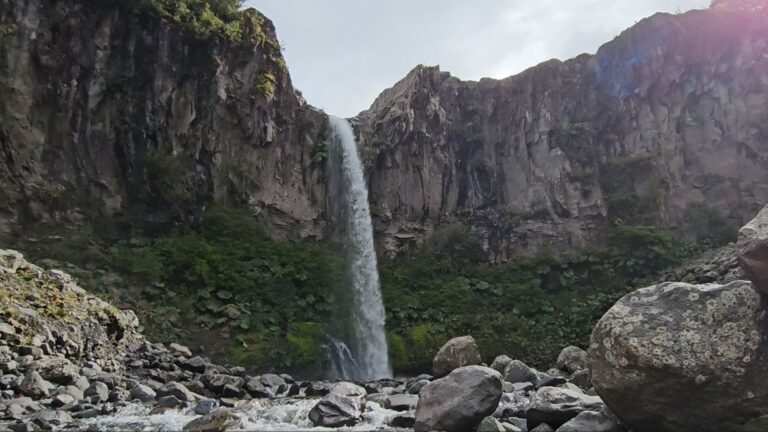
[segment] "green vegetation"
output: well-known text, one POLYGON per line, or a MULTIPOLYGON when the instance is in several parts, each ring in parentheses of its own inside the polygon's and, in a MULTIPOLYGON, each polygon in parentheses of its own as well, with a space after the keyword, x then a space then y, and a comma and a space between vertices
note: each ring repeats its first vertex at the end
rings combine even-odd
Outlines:
MULTIPOLYGON (((20 246, 35 259, 48 258, 70 262, 78 267, 64 268, 79 278, 84 286, 138 312, 151 338, 162 341, 182 340, 193 346, 205 345, 219 360, 237 362, 257 370, 278 370, 310 375, 320 374, 324 359, 323 346, 328 328, 333 325, 333 306, 343 300, 334 297, 335 289, 344 285, 344 256, 339 247, 308 242, 271 240, 256 219, 246 211, 217 207, 203 214, 201 223, 190 229, 175 228, 153 238, 135 235, 129 240, 108 240, 98 232, 125 232, 122 228, 98 229, 89 226, 51 236, 38 232, 37 241, 20 246)), ((606 245, 557 258, 547 253, 501 265, 487 265, 480 245, 465 227, 449 224, 439 229, 423 246, 410 255, 381 262, 382 289, 387 311, 388 337, 394 368, 400 372, 421 372, 429 369, 434 352, 450 337, 469 333, 477 338, 486 361, 503 352, 538 366, 552 361, 562 347, 572 344, 585 345, 594 323, 622 295, 638 287, 665 268, 677 264, 691 250, 677 243, 672 235, 657 227, 621 225, 611 230, 606 245)), ((122 223, 116 219, 102 221, 102 226, 122 223)))
POLYGON ((660 211, 661 183, 654 174, 655 167, 651 158, 647 156, 637 156, 610 162, 601 168, 600 182, 604 192, 609 214, 614 224, 647 225, 657 225, 660 221, 660 211))
POLYGON ((686 217, 690 230, 697 242, 708 245, 717 246, 731 242, 736 241, 738 233, 738 227, 721 215, 718 211, 707 204, 702 202, 692 204, 687 208, 686 217))
POLYGON ((190 32, 203 38, 220 37, 236 42, 250 45, 267 46, 280 50, 279 44, 264 29, 265 17, 254 9, 240 10, 243 0, 115 0, 138 11, 158 16, 181 25, 190 32))
POLYGON ((387 310, 393 361, 397 370, 414 372, 427 370, 435 352, 446 339, 463 334, 471 334, 477 339, 487 362, 498 354, 505 353, 537 365, 549 364, 563 347, 572 344, 585 346, 594 324, 617 299, 641 285, 664 268, 677 263, 692 250, 678 245, 671 234, 659 228, 643 226, 622 226, 612 229, 606 246, 587 250, 557 259, 545 253, 529 259, 521 259, 505 265, 490 265, 485 263, 479 245, 465 229, 457 226, 448 226, 439 230, 427 244, 413 255, 382 264, 382 285, 387 310))

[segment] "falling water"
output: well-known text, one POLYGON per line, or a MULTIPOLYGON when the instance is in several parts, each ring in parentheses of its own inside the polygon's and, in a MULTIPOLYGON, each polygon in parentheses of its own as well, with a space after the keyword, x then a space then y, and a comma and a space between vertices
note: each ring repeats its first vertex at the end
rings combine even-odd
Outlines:
POLYGON ((339 198, 344 201, 337 204, 342 207, 346 222, 346 235, 348 242, 348 256, 350 275, 350 285, 348 292, 350 302, 349 319, 351 323, 351 340, 346 341, 353 347, 350 352, 346 344, 333 340, 329 343, 328 348, 336 353, 330 357, 338 372, 343 372, 341 378, 351 378, 367 380, 392 377, 392 372, 389 364, 385 330, 385 313, 380 288, 367 188, 353 130, 346 120, 329 115, 329 121, 334 137, 331 150, 331 161, 338 161, 339 166, 332 166, 340 173, 339 190, 334 198, 339 198), (342 363, 336 363, 340 358, 342 363))

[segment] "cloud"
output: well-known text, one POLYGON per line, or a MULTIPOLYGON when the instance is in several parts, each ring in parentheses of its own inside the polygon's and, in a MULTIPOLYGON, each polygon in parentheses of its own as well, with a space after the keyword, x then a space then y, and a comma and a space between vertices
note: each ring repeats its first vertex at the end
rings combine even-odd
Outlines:
POLYGON ((439 65, 459 78, 477 80, 483 77, 503 78, 552 58, 567 59, 584 52, 592 52, 641 19, 659 11, 672 12, 707 7, 709 0, 548 0, 529 1, 509 0, 389 0, 385 2, 362 0, 249 0, 246 4, 260 10, 274 21, 295 86, 301 90, 310 103, 337 115, 352 116, 367 108, 381 91, 392 85, 418 64, 439 65))

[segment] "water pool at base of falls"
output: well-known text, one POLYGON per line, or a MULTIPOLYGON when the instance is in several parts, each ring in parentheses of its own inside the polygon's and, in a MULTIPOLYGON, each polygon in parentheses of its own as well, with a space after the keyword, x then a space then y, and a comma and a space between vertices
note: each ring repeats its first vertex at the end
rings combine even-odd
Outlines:
MULTIPOLYGON (((361 422, 354 426, 334 429, 321 427, 314 427, 308 417, 309 412, 320 399, 308 398, 283 398, 279 399, 256 399, 239 403, 232 409, 241 420, 241 424, 232 430, 263 431, 330 431, 334 430, 351 431, 408 431, 387 426, 388 421, 402 412, 385 409, 375 402, 368 402, 361 422)), ((68 426, 66 430, 95 431, 108 431, 147 432, 151 431, 172 432, 181 431, 186 424, 201 416, 194 413, 194 405, 186 409, 171 409, 160 414, 150 415, 151 407, 143 404, 129 403, 112 414, 83 420, 68 426)))

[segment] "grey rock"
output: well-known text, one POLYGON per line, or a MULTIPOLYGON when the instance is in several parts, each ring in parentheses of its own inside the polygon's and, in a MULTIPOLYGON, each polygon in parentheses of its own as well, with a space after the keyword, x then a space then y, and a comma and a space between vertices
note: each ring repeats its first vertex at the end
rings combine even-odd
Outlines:
POLYGON ((536 371, 528 366, 524 363, 518 360, 512 360, 506 367, 503 375, 506 382, 512 383, 527 382, 536 383, 539 377, 536 371))
POLYGON ((138 384, 132 388, 130 392, 130 396, 132 399, 139 400, 142 402, 150 402, 156 400, 156 392, 149 387, 142 384, 138 384))
POLYGON ((512 362, 511 358, 505 355, 500 355, 495 358, 490 367, 495 370, 504 375, 504 373, 508 364, 512 362))
POLYGON ((614 419, 610 417, 601 411, 584 411, 558 428, 556 432, 623 432, 627 430, 614 419))
POLYGON ((36 359, 43 357, 44 353, 41 348, 33 346, 19 346, 18 349, 19 354, 23 356, 31 356, 36 359))
POLYGON ((244 379, 240 377, 225 374, 207 373, 202 376, 201 380, 208 389, 218 394, 221 393, 225 385, 231 385, 237 387, 242 387, 244 384, 244 379))
POLYGON ((56 357, 49 357, 35 361, 30 365, 30 369, 38 371, 43 378, 51 382, 62 385, 67 385, 75 383, 80 376, 77 367, 68 360, 64 358, 56 357))
POLYGON ((44 410, 34 415, 33 419, 35 422, 42 421, 46 423, 51 425, 60 426, 68 424, 73 422, 73 418, 69 413, 65 411, 55 410, 44 410))
POLYGON ((202 416, 190 422, 183 427, 183 432, 223 432, 233 428, 237 428, 241 421, 237 414, 232 410, 228 408, 218 408, 208 414, 202 416))
POLYGON ((265 398, 274 397, 273 391, 262 384, 260 380, 256 378, 252 378, 245 384, 245 389, 251 396, 259 398, 265 398))
POLYGON ((231 384, 225 384, 221 391, 221 396, 225 398, 238 398, 242 396, 243 391, 238 387, 231 384))
POLYGON ((196 414, 200 415, 204 415, 208 414, 214 410, 217 406, 216 401, 211 399, 202 399, 197 402, 194 410, 196 414))
POLYGON ((69 394, 63 393, 53 397, 51 402, 51 406, 55 408, 60 408, 68 406, 73 406, 76 401, 74 397, 69 394))
POLYGON ((16 371, 18 367, 18 363, 16 361, 10 360, 0 363, 0 371, 5 374, 17 372, 16 371))
POLYGON ((98 381, 92 383, 84 392, 84 396, 91 398, 92 403, 101 403, 109 401, 109 389, 107 385, 102 382, 98 381))
POLYGON ((175 408, 180 406, 183 404, 177 397, 170 395, 159 398, 157 402, 157 406, 168 408, 175 408))
POLYGON ((556 367, 569 373, 574 373, 578 371, 588 369, 588 365, 587 352, 580 348, 574 346, 570 346, 563 349, 559 355, 556 363, 556 367))
POLYGON ((543 423, 530 430, 530 432, 555 432, 555 429, 545 423, 543 423))
POLYGON ((415 423, 415 412, 407 412, 405 413, 401 413, 395 416, 390 420, 389 424, 391 427, 411 429, 415 423))
POLYGON ((174 355, 182 355, 186 357, 192 357, 192 354, 189 348, 185 346, 175 343, 170 343, 169 348, 174 355))
POLYGON ((184 385, 175 382, 171 382, 164 385, 157 390, 157 397, 162 397, 171 395, 177 398, 182 401, 194 401, 195 397, 184 385))
POLYGON ((196 356, 185 360, 180 364, 183 369, 189 370, 196 373, 205 373, 207 367, 207 363, 204 359, 199 356, 196 356))
POLYGON ((415 409, 417 405, 419 398, 417 395, 409 394, 399 394, 395 395, 387 395, 383 406, 386 408, 391 409, 395 411, 411 411, 415 409))
POLYGON ((753 241, 768 240, 768 205, 765 205, 756 216, 738 230, 738 241, 739 245, 743 246, 753 241))
POLYGON ((590 410, 601 410, 604 406, 602 400, 598 397, 585 395, 579 391, 569 389, 553 387, 543 387, 534 394, 527 412, 527 417, 529 426, 534 427, 542 423, 546 423, 553 427, 559 427, 582 412, 590 410))
POLYGON ((455 337, 444 344, 433 359, 433 375, 438 378, 449 374, 451 371, 460 367, 471 365, 479 365, 482 360, 476 342, 472 336, 455 337))
POLYGON ((25 376, 19 387, 20 391, 23 395, 35 398, 49 397, 49 391, 52 385, 43 379, 39 373, 35 371, 29 371, 25 376))
POLYGON ((504 425, 499 421, 493 417, 489 416, 483 419, 477 427, 476 432, 506 432, 504 425))
POLYGON ((592 382, 597 392, 616 415, 633 429, 663 432, 685 430, 704 432, 731 432, 751 420, 768 414, 768 387, 759 384, 768 380, 764 366, 768 361, 764 302, 746 281, 737 281, 724 285, 692 285, 681 283, 665 283, 638 290, 623 297, 602 318, 593 331, 589 353, 592 382), (696 415, 690 415, 691 406, 696 406, 696 415))
POLYGON ((347 397, 336 393, 329 393, 315 405, 309 413, 309 418, 315 427, 335 427, 353 426, 362 420, 362 411, 360 406, 354 398, 347 397))
POLYGON ((406 392, 410 394, 418 394, 424 386, 428 385, 430 381, 426 379, 423 379, 412 383, 406 388, 406 392))
POLYGON ((477 366, 466 366, 454 370, 446 377, 433 381, 422 389, 416 411, 416 421, 414 427, 415 432, 435 430, 441 430, 449 432, 458 432, 470 430, 477 426, 483 418, 492 414, 498 405, 502 395, 502 376, 496 371, 487 367, 477 366))

